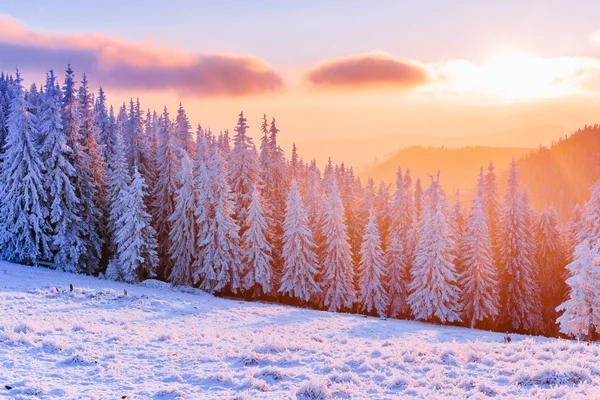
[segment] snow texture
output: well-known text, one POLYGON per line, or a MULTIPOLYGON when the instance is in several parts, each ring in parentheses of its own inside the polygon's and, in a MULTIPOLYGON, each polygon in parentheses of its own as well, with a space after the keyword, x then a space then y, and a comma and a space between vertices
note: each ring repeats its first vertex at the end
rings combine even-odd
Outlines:
POLYGON ((172 287, 166 283, 153 280, 134 285, 63 272, 23 266, 2 262, 0 266, 0 398, 86 398, 171 399, 182 398, 205 399, 386 399, 410 398, 461 399, 509 398, 528 399, 592 399, 600 397, 600 349, 598 345, 558 339, 513 335, 511 344, 504 344, 501 334, 464 328, 434 325, 410 321, 391 320, 216 298, 197 289, 172 287))

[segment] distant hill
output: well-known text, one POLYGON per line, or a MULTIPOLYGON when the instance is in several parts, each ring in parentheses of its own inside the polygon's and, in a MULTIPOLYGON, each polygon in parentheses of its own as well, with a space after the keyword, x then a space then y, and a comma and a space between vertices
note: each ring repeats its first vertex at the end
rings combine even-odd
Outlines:
POLYGON ((427 174, 434 174, 441 170, 441 181, 449 197, 452 198, 456 189, 460 188, 464 195, 465 200, 470 200, 470 194, 475 185, 480 167, 486 168, 491 159, 499 170, 507 165, 513 157, 520 158, 532 152, 530 148, 491 147, 479 146, 455 148, 437 147, 411 146, 397 151, 385 161, 360 171, 361 180, 372 176, 377 183, 381 180, 390 183, 395 181, 396 171, 399 165, 404 172, 409 167, 414 181, 418 176, 426 187, 428 183, 427 174))
POLYGON ((501 196, 504 190, 508 164, 514 156, 517 160, 523 185, 528 188, 532 204, 537 211, 554 204, 562 221, 568 218, 575 204, 583 205, 590 196, 590 188, 600 177, 600 125, 585 127, 561 138, 547 146, 541 146, 536 149, 480 146, 456 148, 413 146, 398 150, 384 161, 359 171, 361 178, 372 177, 378 182, 382 180, 393 183, 398 165, 404 170, 410 167, 414 181, 418 176, 427 185, 427 174, 434 174, 440 169, 442 183, 448 196, 452 201, 456 189, 460 187, 465 204, 470 201, 480 167, 486 167, 491 159, 497 168, 501 196))
POLYGON ((292 144, 295 143, 301 155, 307 161, 315 159, 320 166, 325 166, 329 157, 336 163, 344 163, 363 170, 372 165, 381 163, 394 156, 398 149, 414 146, 459 148, 467 146, 479 146, 499 148, 519 147, 536 149, 540 145, 547 146, 564 135, 570 129, 564 126, 546 124, 524 126, 517 129, 500 131, 491 130, 478 135, 453 136, 449 135, 427 135, 402 132, 392 135, 371 135, 367 137, 355 138, 344 138, 315 140, 299 139, 289 140, 283 134, 280 141, 287 154, 291 152, 292 144))
POLYGON ((532 204, 538 210, 554 204, 563 220, 568 217, 575 204, 583 205, 590 196, 590 188, 600 177, 600 125, 585 127, 553 143, 548 147, 542 147, 518 160, 522 181, 529 188, 532 204))

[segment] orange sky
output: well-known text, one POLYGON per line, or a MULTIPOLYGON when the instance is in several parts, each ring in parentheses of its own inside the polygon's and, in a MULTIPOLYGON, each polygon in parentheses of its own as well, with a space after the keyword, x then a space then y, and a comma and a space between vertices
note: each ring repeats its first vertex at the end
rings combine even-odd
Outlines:
MULTIPOLYGON (((240 110, 244 111, 255 137, 263 114, 277 118, 281 141, 287 151, 295 141, 304 159, 316 157, 321 165, 329 154, 336 160, 360 166, 381 157, 402 145, 419 144, 453 146, 471 144, 530 147, 545 144, 586 124, 595 124, 600 105, 600 31, 589 26, 572 29, 567 43, 578 52, 570 53, 556 39, 553 47, 540 40, 537 51, 528 35, 549 36, 549 27, 540 27, 540 32, 523 31, 522 49, 517 39, 508 44, 491 39, 484 55, 463 37, 465 49, 470 47, 473 57, 466 56, 458 40, 448 37, 448 45, 455 49, 455 58, 429 37, 423 37, 423 45, 437 49, 438 55, 420 52, 417 46, 407 42, 403 53, 395 49, 394 54, 378 51, 376 45, 390 42, 370 30, 370 50, 366 52, 364 43, 353 51, 332 51, 327 55, 321 42, 309 32, 304 44, 315 47, 314 53, 299 59, 300 48, 277 52, 258 49, 263 57, 246 53, 194 51, 187 46, 156 39, 133 37, 129 31, 107 31, 102 24, 91 32, 48 29, 40 19, 31 24, 16 16, 0 14, 0 69, 11 71, 18 64, 27 81, 41 81, 45 70, 52 68, 61 71, 69 61, 79 77, 85 71, 92 86, 103 86, 111 102, 116 105, 130 97, 139 97, 143 107, 161 110, 165 104, 173 113, 181 100, 194 126, 198 122, 214 131, 233 128, 240 110)), ((339 42, 336 49, 348 47, 357 41, 339 42)), ((492 30, 476 25, 472 29, 487 33, 492 30)), ((274 42, 264 40, 265 49, 274 42)), ((290 10, 277 10, 283 16, 290 10)), ((282 36, 291 34, 282 28, 282 36)), ((166 23, 164 29, 175 29, 166 23)))

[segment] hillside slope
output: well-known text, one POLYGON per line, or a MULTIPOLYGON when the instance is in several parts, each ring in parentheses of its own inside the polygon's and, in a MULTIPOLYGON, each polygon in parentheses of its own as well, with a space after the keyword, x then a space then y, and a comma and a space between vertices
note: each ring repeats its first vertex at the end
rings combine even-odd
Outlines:
POLYGON ((598 346, 568 341, 514 335, 512 344, 504 344, 501 334, 455 327, 444 327, 415 322, 381 319, 216 298, 194 289, 179 290, 159 281, 147 281, 139 285, 130 285, 43 269, 0 263, 0 398, 83 398, 172 399, 176 398, 213 399, 319 399, 340 398, 381 399, 412 398, 597 398, 600 381, 600 354, 598 346))
POLYGON ((527 148, 510 148, 478 146, 457 148, 413 146, 399 150, 383 162, 362 171, 360 178, 373 177, 377 183, 381 180, 389 183, 394 182, 398 165, 404 171, 409 167, 414 181, 419 177, 427 188, 429 180, 427 174, 435 175, 437 171, 441 171, 441 180, 447 194, 451 196, 459 187, 465 194, 474 188, 480 167, 486 168, 491 159, 496 166, 506 166, 513 157, 519 158, 533 151, 527 148))

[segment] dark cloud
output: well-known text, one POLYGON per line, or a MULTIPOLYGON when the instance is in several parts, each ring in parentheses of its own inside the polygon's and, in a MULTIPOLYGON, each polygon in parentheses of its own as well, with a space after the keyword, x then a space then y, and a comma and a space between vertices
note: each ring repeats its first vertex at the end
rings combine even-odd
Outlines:
POLYGON ((102 81, 114 86, 150 90, 160 90, 167 89, 175 91, 181 96, 194 97, 215 97, 219 96, 238 97, 264 93, 272 93, 282 89, 283 83, 279 74, 269 68, 265 68, 256 60, 248 58, 212 55, 200 57, 192 65, 181 67, 136 67, 125 65, 116 65, 101 74, 102 81))
POLYGON ((362 55, 332 60, 323 63, 306 73, 305 77, 312 86, 321 89, 355 89, 379 87, 388 87, 411 88, 425 84, 431 80, 426 70, 415 62, 399 60, 387 55, 373 54, 362 55))
POLYGON ((186 52, 176 48, 161 46, 145 42, 132 42, 109 36, 82 34, 56 34, 33 32, 12 18, 0 16, 0 69, 12 71, 17 66, 24 70, 46 71, 50 69, 61 70, 69 63, 78 74, 87 73, 93 81, 101 85, 122 89, 141 89, 155 91, 171 90, 182 96, 193 97, 238 97, 273 93, 284 88, 281 76, 262 60, 255 58, 230 55, 200 55, 186 52))
POLYGON ((86 50, 67 48, 50 48, 38 45, 0 42, 0 68, 12 72, 16 66, 22 69, 37 69, 48 70, 52 68, 57 69, 63 69, 67 63, 73 64, 76 68, 87 71, 91 71, 97 69, 99 62, 98 55, 86 50))

